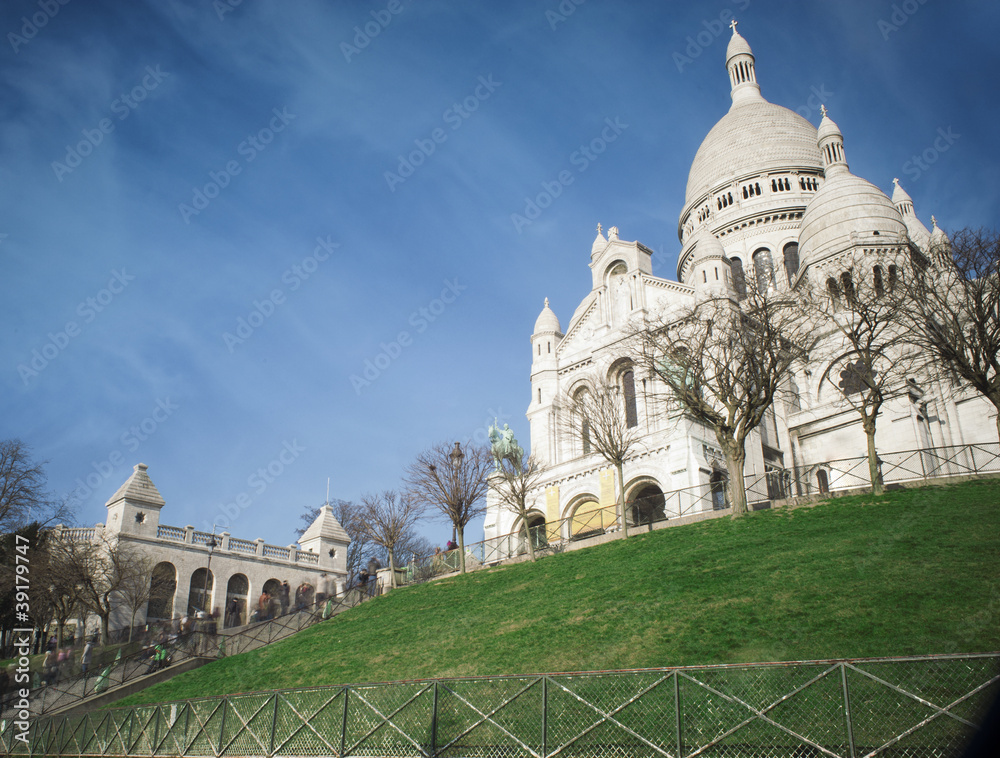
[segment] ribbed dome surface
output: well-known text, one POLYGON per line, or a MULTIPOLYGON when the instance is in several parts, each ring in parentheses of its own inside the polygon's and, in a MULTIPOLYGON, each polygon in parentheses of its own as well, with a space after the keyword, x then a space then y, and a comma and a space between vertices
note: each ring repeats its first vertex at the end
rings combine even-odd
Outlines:
POLYGON ((690 170, 687 184, 685 206, 696 201, 711 188, 735 176, 793 166, 823 169, 822 159, 817 143, 817 130, 810 122, 787 108, 767 102, 762 97, 733 104, 729 111, 710 131, 698 149, 690 170))
POLYGON ((887 238, 886 242, 894 242, 908 231, 899 212, 885 193, 869 182, 852 174, 846 172, 827 180, 809 203, 803 216, 799 239, 800 250, 803 261, 815 262, 827 255, 845 249, 851 242, 852 232, 867 237, 876 232, 887 238))
POLYGON ((558 318, 549 306, 547 297, 544 306, 536 321, 533 334, 537 334, 547 332, 561 333, 560 324, 558 318))

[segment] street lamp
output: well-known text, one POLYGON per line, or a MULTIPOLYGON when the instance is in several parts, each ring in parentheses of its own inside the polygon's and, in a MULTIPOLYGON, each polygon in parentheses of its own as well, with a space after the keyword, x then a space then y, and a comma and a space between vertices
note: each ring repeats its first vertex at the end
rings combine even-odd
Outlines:
MULTIPOLYGON (((209 541, 206 543, 209 548, 209 554, 206 569, 206 573, 203 584, 203 605, 207 607, 201 609, 208 614, 209 612, 207 606, 209 605, 207 596, 211 562, 212 556, 217 543, 215 539, 215 532, 216 524, 213 522, 213 531, 209 541)), ((214 580, 213 582, 213 591, 214 589, 214 580)))

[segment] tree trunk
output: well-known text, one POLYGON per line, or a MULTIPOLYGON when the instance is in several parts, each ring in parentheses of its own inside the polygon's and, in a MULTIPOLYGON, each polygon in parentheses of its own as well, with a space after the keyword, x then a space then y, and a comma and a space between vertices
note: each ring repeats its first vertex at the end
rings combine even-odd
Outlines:
POLYGON ((521 516, 522 518, 522 524, 525 532, 529 556, 532 562, 536 561, 532 536, 528 523, 526 510, 522 508, 521 516))
POLYGON ((729 477, 728 485, 730 494, 732 513, 733 517, 744 515, 748 510, 744 473, 745 451, 733 441, 724 447, 724 451, 729 477))
POLYGON ((884 490, 879 469, 879 462, 875 444, 875 427, 874 423, 870 424, 866 422, 864 426, 867 439, 867 453, 870 479, 873 495, 879 495, 883 494, 884 490))
POLYGON ((618 476, 620 513, 623 535, 626 540, 629 537, 627 513, 626 508, 623 472, 623 464, 620 462, 616 464, 617 476, 618 476))
POLYGON ((101 635, 102 645, 106 645, 110 644, 109 633, 109 614, 100 614, 101 628, 101 635))
POLYGON ((997 418, 996 423, 997 429, 998 441, 1000 441, 1000 407, 997 407, 997 418))
POLYGON ((464 546, 464 526, 457 526, 457 530, 459 546, 458 545, 459 555, 460 573, 462 574, 466 573, 465 553, 464 546))
POLYGON ((390 581, 390 589, 396 589, 396 572, 394 560, 394 551, 388 551, 389 555, 390 581))

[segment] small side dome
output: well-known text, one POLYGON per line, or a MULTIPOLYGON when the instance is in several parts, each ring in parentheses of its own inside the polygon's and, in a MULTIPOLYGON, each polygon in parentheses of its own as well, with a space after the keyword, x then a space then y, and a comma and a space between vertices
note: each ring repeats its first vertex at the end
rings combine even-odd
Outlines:
POLYGON ((839 127, 828 115, 825 106, 821 106, 823 115, 819 126, 817 129, 817 141, 822 142, 825 138, 832 137, 838 137, 843 141, 843 135, 839 127))
POLYGON ((950 240, 942 229, 938 225, 935 216, 931 216, 933 228, 930 237, 930 243, 932 250, 947 248, 950 244, 950 240))
POLYGON ((597 226, 597 235, 592 246, 592 257, 604 250, 608 242, 602 234, 602 227, 600 223, 597 226))
POLYGON ((846 249, 858 240, 863 239, 870 244, 877 237, 886 244, 894 244, 907 237, 907 229, 899 212, 888 196, 871 183, 846 171, 826 182, 809 203, 803 216, 799 237, 800 254, 803 263, 814 263, 826 256, 846 249))
POLYGON ((693 257, 691 262, 692 268, 707 259, 725 259, 726 257, 721 241, 710 231, 705 224, 699 230, 694 237, 694 244, 693 257))
POLYGON ((550 309, 548 298, 545 298, 544 306, 535 323, 533 334, 549 333, 562 334, 559 321, 555 313, 550 309))

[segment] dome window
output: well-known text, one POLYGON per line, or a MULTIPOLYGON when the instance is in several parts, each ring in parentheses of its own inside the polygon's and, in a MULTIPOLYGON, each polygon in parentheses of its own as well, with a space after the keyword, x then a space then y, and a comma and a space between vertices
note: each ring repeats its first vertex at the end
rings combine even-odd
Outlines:
POLYGON ((731 260, 731 267, 733 278, 733 286, 739 300, 745 299, 747 294, 745 278, 743 266, 741 259, 734 256, 731 260))
POLYGON ((757 288, 761 292, 766 292, 774 283, 773 264, 770 251, 765 248, 761 248, 756 251, 752 257, 757 288))
POLYGON ((846 300, 850 304, 855 304, 855 295, 856 295, 852 279, 850 272, 843 272, 840 277, 843 290, 846 300))
POLYGON ((881 266, 877 265, 873 267, 873 284, 876 295, 881 296, 884 292, 883 274, 881 266))
POLYGON ((838 310, 840 304, 841 292, 840 288, 833 276, 827 279, 826 287, 831 298, 831 303, 834 311, 838 310))
POLYGON ((784 265, 788 279, 790 286, 799 267, 799 247, 797 242, 790 242, 783 247, 783 257, 784 265))

